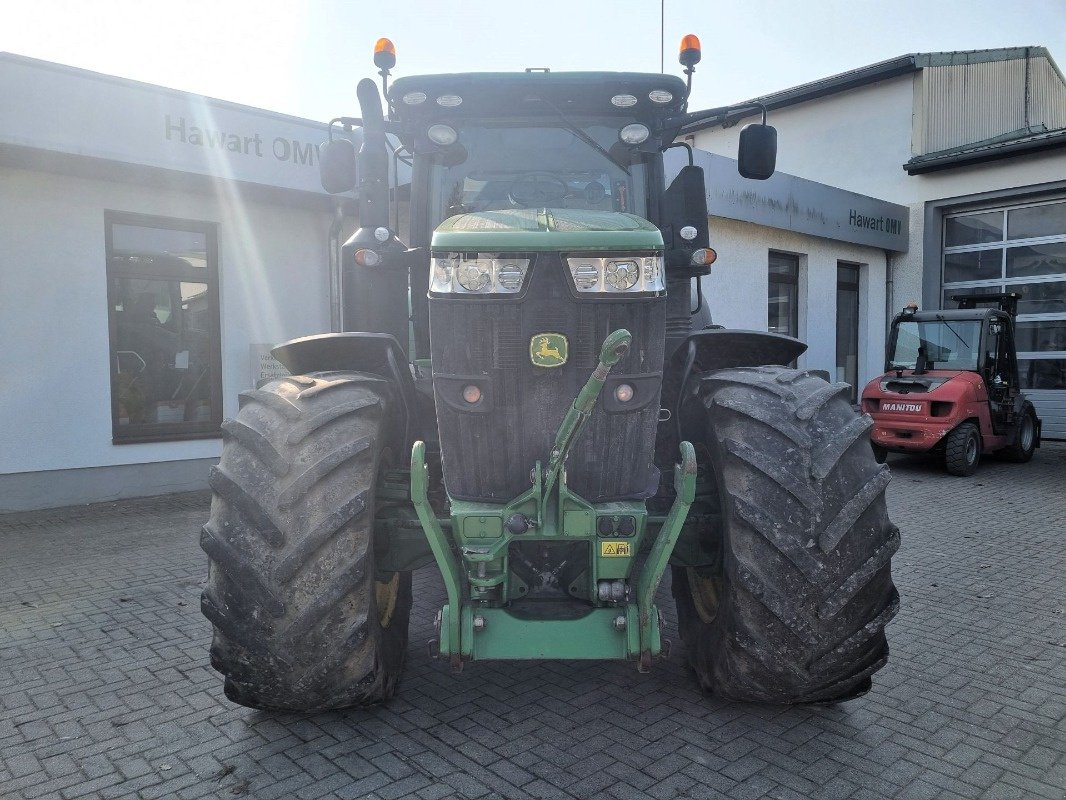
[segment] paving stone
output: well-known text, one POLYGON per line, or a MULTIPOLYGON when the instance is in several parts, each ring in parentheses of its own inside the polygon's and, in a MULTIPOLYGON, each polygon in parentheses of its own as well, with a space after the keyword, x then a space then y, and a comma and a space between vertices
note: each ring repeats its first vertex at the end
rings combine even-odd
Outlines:
MULTIPOLYGON (((1066 661, 1058 644, 1066 640, 1062 530, 1066 530, 1066 445, 1046 443, 1026 467, 988 460, 972 479, 950 478, 929 462, 892 456, 889 511, 903 534, 893 573, 902 596, 901 612, 888 631, 893 654, 868 695, 840 706, 786 709, 732 704, 700 694, 685 664, 667 579, 658 595, 676 651, 643 677, 629 663, 472 663, 458 676, 413 643, 398 697, 385 707, 317 715, 272 714, 234 706, 223 697, 220 677, 206 663, 211 630, 197 608, 207 564, 196 542, 210 500, 202 492, 0 517, 0 794, 6 799, 268 797, 455 800, 548 798, 634 800, 743 798, 872 800, 876 798, 1063 798, 1066 787, 1066 661)), ((415 575, 411 643, 427 640, 444 593, 438 575, 424 569, 415 575)))

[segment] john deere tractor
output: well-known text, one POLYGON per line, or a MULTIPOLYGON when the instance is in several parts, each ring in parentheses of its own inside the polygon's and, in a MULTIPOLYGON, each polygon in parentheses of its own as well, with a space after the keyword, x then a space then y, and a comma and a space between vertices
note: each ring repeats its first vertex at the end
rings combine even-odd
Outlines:
MULTIPOLYGON (((388 79, 396 54, 384 39, 374 56, 385 86, 385 112, 374 80, 358 84, 361 117, 335 119, 321 154, 324 187, 335 193, 357 192, 359 228, 341 249, 345 331, 290 340, 272 351, 292 374, 241 394, 238 416, 224 423, 224 451, 210 478, 215 498, 200 541, 211 562, 201 608, 214 627, 211 657, 231 701, 258 708, 310 711, 377 703, 395 694, 404 668, 414 569, 436 564, 446 592, 432 649, 454 667, 487 659, 627 659, 646 672, 669 644, 655 593, 669 565, 681 639, 700 686, 724 698, 773 703, 835 702, 862 694, 888 656, 884 629, 899 605, 889 566, 900 539, 885 510, 888 470, 873 459, 867 418, 852 410, 848 388, 790 366, 807 347, 793 338, 764 332, 727 330, 712 324, 698 286, 713 262, 703 172, 689 162, 666 187, 663 156, 688 125, 744 109, 686 110, 699 42, 686 36, 680 58, 688 80, 662 74, 549 72, 454 74, 388 79), (400 242, 393 206, 407 192, 391 185, 389 163, 410 166, 408 242, 400 242), (338 124, 362 133, 360 149, 333 132, 338 124)), ((743 176, 763 180, 774 172, 776 134, 764 114, 740 134, 739 170, 743 176)))

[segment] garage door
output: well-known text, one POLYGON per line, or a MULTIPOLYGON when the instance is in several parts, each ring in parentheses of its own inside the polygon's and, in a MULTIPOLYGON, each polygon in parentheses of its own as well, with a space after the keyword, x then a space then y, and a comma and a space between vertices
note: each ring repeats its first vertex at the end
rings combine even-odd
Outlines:
POLYGON ((1017 321, 1017 339, 1021 383, 1043 420, 1044 438, 1066 440, 1066 200, 1054 200, 1040 203, 991 208, 946 216, 944 221, 942 270, 943 308, 954 308, 950 296, 959 293, 995 293, 1012 290, 1021 293, 1017 321))

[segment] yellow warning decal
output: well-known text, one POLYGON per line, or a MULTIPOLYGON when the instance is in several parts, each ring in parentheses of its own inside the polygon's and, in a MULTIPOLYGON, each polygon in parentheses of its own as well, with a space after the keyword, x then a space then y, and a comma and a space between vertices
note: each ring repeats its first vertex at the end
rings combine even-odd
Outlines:
POLYGON ((603 541, 601 544, 601 557, 629 557, 631 554, 630 543, 625 541, 603 541))

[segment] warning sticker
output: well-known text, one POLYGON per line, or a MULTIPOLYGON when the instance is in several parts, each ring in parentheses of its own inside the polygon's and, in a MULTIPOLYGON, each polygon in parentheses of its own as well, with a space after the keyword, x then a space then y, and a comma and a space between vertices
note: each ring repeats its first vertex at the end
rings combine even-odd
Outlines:
POLYGON ((631 554, 630 543, 625 541, 603 541, 601 544, 601 557, 629 557, 631 554))

